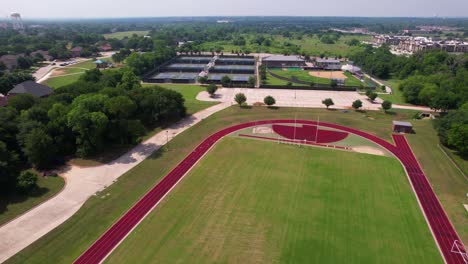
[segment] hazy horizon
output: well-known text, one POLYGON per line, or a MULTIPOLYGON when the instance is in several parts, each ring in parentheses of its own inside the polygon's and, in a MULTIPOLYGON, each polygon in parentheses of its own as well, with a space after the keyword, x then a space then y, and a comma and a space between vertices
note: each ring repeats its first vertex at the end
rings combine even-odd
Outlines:
POLYGON ((109 18, 140 18, 163 17, 237 17, 253 16, 330 17, 435 17, 461 18, 468 17, 468 1, 464 0, 429 1, 423 0, 382 0, 378 2, 369 0, 340 0, 318 1, 296 0, 288 1, 287 5, 282 2, 276 4, 272 1, 262 0, 255 1, 243 0, 234 1, 218 0, 200 0, 195 2, 190 0, 178 0, 165 2, 160 4, 149 0, 137 0, 130 2, 123 0, 103 0, 98 2, 90 0, 83 0, 76 4, 76 2, 56 0, 44 0, 39 2, 28 0, 16 0, 3 3, 0 9, 0 16, 4 18, 14 12, 19 12, 24 19, 86 19, 109 18))

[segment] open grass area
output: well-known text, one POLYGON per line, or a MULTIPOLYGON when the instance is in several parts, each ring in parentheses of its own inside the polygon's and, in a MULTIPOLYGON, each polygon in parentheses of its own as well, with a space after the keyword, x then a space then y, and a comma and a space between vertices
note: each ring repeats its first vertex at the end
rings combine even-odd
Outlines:
MULTIPOLYGON (((106 189, 99 195, 90 198, 76 214, 62 225, 40 239, 12 258, 6 263, 70 263, 86 249, 146 192, 188 154, 192 151, 194 147, 210 134, 224 127, 243 122, 262 119, 277 119, 281 118, 316 119, 361 129, 391 141, 391 120, 407 120, 413 122, 416 133, 408 136, 412 148, 430 180, 433 187, 463 241, 468 241, 468 220, 467 213, 461 204, 468 203, 466 195, 468 184, 457 171, 453 164, 447 159, 437 146, 438 142, 436 134, 430 121, 426 120, 411 121, 410 118, 414 115, 413 111, 394 110, 393 114, 385 114, 381 112, 370 112, 365 113, 355 112, 329 111, 322 109, 288 108, 269 109, 264 107, 251 107, 247 108, 231 107, 205 119, 200 123, 182 133, 171 141, 168 148, 161 149, 120 178, 112 185, 106 189)), ((180 219, 173 219, 176 223, 180 219)), ((381 170, 378 174, 385 173, 381 170)))
POLYGON ((57 88, 71 84, 75 82, 80 78, 81 74, 79 73, 76 74, 63 76, 54 77, 50 78, 43 82, 41 83, 43 84, 56 89, 57 88))
POLYGON ((131 37, 135 34, 139 36, 144 36, 148 34, 150 32, 148 31, 125 31, 121 32, 117 32, 105 34, 103 34, 105 39, 113 38, 118 39, 120 40, 125 38, 126 37, 130 38, 131 37))
POLYGON ((38 176, 38 180, 37 182, 38 188, 32 191, 32 193, 28 195, 14 195, 2 196, 0 200, 0 225, 2 225, 27 211, 50 198, 60 191, 64 187, 64 182, 63 178, 59 177, 46 177, 38 176))
POLYGON ((403 96, 403 92, 399 89, 399 84, 401 81, 397 79, 390 79, 382 82, 386 85, 392 88, 392 94, 380 94, 379 97, 385 100, 388 100, 395 104, 406 105, 412 105, 410 104, 405 102, 405 100, 403 96))
MULTIPOLYGON (((331 84, 331 79, 327 78, 323 78, 310 75, 308 71, 301 70, 293 71, 278 69, 270 69, 269 71, 279 76, 293 80, 297 80, 309 83, 320 84, 325 84, 323 85, 331 84)), ((345 86, 359 86, 363 83, 357 79, 349 73, 344 74, 348 77, 345 80, 345 86)), ((287 83, 287 82, 274 77, 269 74, 269 78, 272 83, 270 84, 277 83, 287 83)))
MULTIPOLYGON (((43 84, 56 89, 57 88, 71 84, 77 81, 83 73, 87 70, 96 68, 96 64, 94 64, 93 60, 88 60, 82 62, 65 67, 54 70, 59 72, 59 74, 51 77, 43 82, 41 83, 43 84)), ((112 57, 102 58, 112 62, 112 57)), ((108 70, 110 69, 105 69, 108 70)))
POLYGON ((244 46, 234 45, 232 41, 224 41, 206 42, 201 45, 202 50, 207 51, 217 47, 222 47, 225 52, 230 52, 233 50, 240 50, 244 51, 248 50, 255 53, 276 53, 281 54, 288 50, 288 47, 284 43, 289 43, 300 46, 301 51, 313 56, 318 56, 322 54, 326 56, 347 56, 352 53, 363 49, 362 47, 346 45, 352 39, 357 39, 361 41, 367 41, 371 40, 371 36, 359 35, 343 35, 335 44, 326 44, 321 42, 317 35, 309 36, 305 36, 300 39, 291 38, 287 38, 277 35, 263 34, 267 38, 272 38, 271 46, 259 46, 261 45, 251 43, 255 36, 248 34, 241 35, 246 39, 246 45, 244 46))
POLYGON ((400 163, 392 158, 310 147, 301 148, 271 142, 228 137, 214 147, 169 195, 113 253, 106 263, 128 263, 134 261, 141 263, 337 263, 376 263, 384 260, 389 263, 443 263, 441 259, 400 163), (341 166, 335 166, 338 159, 341 166))
POLYGON ((206 90, 206 88, 201 86, 196 85, 178 84, 157 84, 156 86, 176 91, 182 94, 185 100, 185 105, 187 108, 187 114, 193 114, 199 111, 219 103, 215 102, 208 102, 196 100, 196 96, 201 92, 206 90))

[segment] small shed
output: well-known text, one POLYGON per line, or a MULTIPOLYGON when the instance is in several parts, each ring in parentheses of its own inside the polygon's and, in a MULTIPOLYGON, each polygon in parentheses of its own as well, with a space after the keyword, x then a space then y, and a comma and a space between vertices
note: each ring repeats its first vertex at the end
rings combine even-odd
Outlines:
POLYGON ((409 122, 397 121, 393 121, 393 132, 398 133, 412 133, 413 131, 413 127, 411 123, 409 122))

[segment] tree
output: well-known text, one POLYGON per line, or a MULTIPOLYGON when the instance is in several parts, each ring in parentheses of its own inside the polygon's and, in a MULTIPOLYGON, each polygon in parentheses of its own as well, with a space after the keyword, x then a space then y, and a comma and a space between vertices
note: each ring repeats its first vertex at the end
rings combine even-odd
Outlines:
POLYGON ((134 72, 129 69, 125 69, 123 74, 122 76, 122 80, 117 86, 118 89, 131 90, 141 88, 141 84, 140 79, 136 76, 134 72))
POLYGON ((329 106, 335 105, 334 104, 334 103, 332 99, 331 98, 327 98, 323 100, 322 99, 322 104, 324 104, 328 110, 329 106))
POLYGON ((221 78, 221 83, 223 87, 229 87, 231 84, 231 78, 228 76, 226 75, 221 78))
POLYGON ((207 91, 210 95, 210 97, 213 97, 217 90, 218 89, 216 85, 214 84, 209 84, 206 89, 207 91))
POLYGON ((352 104, 352 107, 356 110, 357 110, 363 106, 361 105, 363 105, 361 100, 357 99, 359 100, 355 100, 352 104))
POLYGON ((386 112, 392 108, 392 102, 388 100, 384 100, 382 104, 382 108, 384 111, 385 112, 386 112))
POLYGON ((35 188, 37 185, 37 175, 30 171, 22 171, 17 179, 17 187, 20 191, 24 192, 28 192, 35 188))
POLYGON ((262 65, 262 66, 259 67, 259 71, 260 79, 262 80, 266 80, 267 78, 267 72, 266 67, 262 65))
POLYGON ((266 96, 264 99, 264 103, 268 106, 272 106, 272 105, 276 104, 276 99, 275 101, 274 97, 270 96, 266 96))
POLYGON ((241 106, 247 101, 247 100, 246 96, 242 93, 237 93, 239 94, 236 94, 234 99, 240 107, 241 106))
POLYGON ((337 87, 338 83, 336 79, 332 79, 330 82, 330 86, 334 88, 337 87))
POLYGON ((253 88, 254 87, 255 87, 256 82, 256 78, 254 76, 250 76, 248 80, 248 83, 249 87, 253 88))
POLYGON ((99 69, 95 68, 93 69, 87 70, 80 78, 85 81, 90 82, 95 82, 95 83, 99 82, 102 75, 101 71, 99 69))
POLYGON ((56 154, 55 147, 53 140, 45 131, 44 129, 39 128, 35 128, 26 136, 24 144, 23 151, 29 162, 35 166, 40 169, 49 168, 52 164, 56 154))
POLYGON ((29 109, 30 108, 35 104, 37 100, 33 95, 29 94, 20 94, 13 96, 8 99, 8 106, 15 108, 18 112, 29 109))
POLYGON ((371 90, 367 90, 366 93, 366 95, 371 102, 373 102, 378 96, 378 94, 371 90))
POLYGON ((448 132, 448 143, 453 146, 463 155, 467 155, 468 153, 468 124, 455 124, 448 132))
POLYGON ((202 84, 206 84, 208 82, 208 78, 206 76, 202 76, 198 78, 198 82, 202 84))

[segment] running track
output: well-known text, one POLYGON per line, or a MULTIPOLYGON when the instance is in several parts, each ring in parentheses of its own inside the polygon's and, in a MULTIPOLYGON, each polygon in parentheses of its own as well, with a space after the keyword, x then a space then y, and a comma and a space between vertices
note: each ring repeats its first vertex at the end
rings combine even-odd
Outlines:
MULTIPOLYGON (((85 263, 101 263, 112 251, 164 197, 176 184, 216 142, 225 136, 238 130, 254 126, 279 123, 288 124, 317 125, 317 121, 297 120, 263 120, 235 125, 221 130, 211 135, 201 143, 183 160, 147 193, 129 210, 116 222, 74 262, 78 264, 85 263)), ((396 146, 380 138, 356 129, 329 123, 320 122, 320 126, 338 129, 361 136, 382 146, 395 155, 403 164, 431 230, 446 263, 452 264, 465 264, 462 256, 451 252, 451 246, 455 240, 461 241, 431 187, 431 186, 403 135, 392 135, 396 146)))

